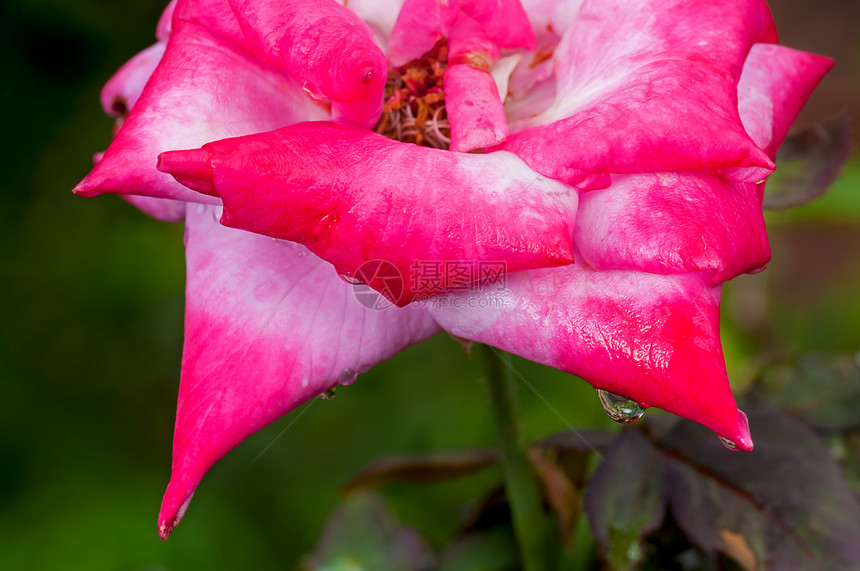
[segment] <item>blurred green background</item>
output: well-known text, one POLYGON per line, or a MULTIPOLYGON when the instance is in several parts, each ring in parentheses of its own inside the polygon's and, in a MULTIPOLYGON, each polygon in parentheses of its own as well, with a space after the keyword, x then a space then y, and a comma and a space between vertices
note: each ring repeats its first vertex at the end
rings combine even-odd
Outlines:
MULTIPOLYGON (((255 462, 254 458, 288 426, 296 412, 249 439, 209 471, 178 531, 165 543, 157 539, 155 516, 169 475, 171 438, 182 340, 184 269, 181 226, 154 222, 116 197, 76 198, 69 191, 89 170, 92 154, 108 144, 112 124, 97 105, 100 86, 130 56, 153 42, 153 29, 163 5, 160 0, 7 0, 3 5, 3 130, 5 145, 0 214, 3 307, 0 336, 0 569, 181 569, 290 568, 312 549, 324 519, 339 499, 339 486, 370 461, 388 454, 490 446, 495 442, 478 359, 469 360, 457 343, 442 335, 372 370, 328 402, 318 401, 255 462)), ((855 161, 829 195, 803 208, 768 215, 775 259, 767 271, 735 280, 726 291, 724 338, 732 379, 740 390, 766 359, 806 351, 858 354, 860 346, 860 167, 855 161)), ((860 18, 857 2, 782 0, 771 2, 785 44, 838 58, 839 64, 810 105, 802 120, 823 119, 843 109, 858 118, 860 45, 853 29, 860 18)), ((518 359, 515 366, 560 413, 560 419, 533 392, 522 391, 526 432, 533 439, 565 428, 565 420, 576 426, 609 426, 592 390, 584 382, 518 359)), ((438 546, 457 528, 462 506, 499 477, 492 471, 451 484, 385 488, 400 520, 421 527, 438 546)))

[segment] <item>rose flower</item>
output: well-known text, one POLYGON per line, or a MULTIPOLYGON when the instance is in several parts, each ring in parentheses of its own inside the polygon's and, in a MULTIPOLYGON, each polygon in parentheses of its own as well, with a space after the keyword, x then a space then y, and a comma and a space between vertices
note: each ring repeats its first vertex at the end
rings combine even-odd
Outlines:
POLYGON ((777 148, 812 90, 833 63, 829 59, 780 46, 764 0, 693 3, 673 0, 351 0, 180 0, 170 5, 158 25, 157 43, 128 62, 105 86, 101 103, 119 126, 111 145, 75 191, 84 196, 115 192, 158 219, 186 222, 187 280, 186 331, 174 442, 172 474, 159 517, 159 533, 165 539, 181 518, 206 469, 245 438, 312 397, 333 389, 408 346, 444 330, 580 376, 600 390, 604 403, 631 402, 635 411, 653 405, 712 428, 730 447, 751 450, 750 430, 731 393, 719 337, 719 301, 723 281, 764 267, 771 257, 760 205, 777 148), (365 283, 395 304, 381 311, 359 300, 350 281, 365 283), (423 263, 438 270, 438 279, 411 279, 423 263))

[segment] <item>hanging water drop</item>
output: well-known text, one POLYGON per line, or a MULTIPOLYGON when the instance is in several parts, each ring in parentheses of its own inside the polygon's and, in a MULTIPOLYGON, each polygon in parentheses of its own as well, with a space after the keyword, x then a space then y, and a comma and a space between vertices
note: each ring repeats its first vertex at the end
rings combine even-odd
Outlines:
POLYGON ((320 395, 321 400, 331 400, 334 398, 336 391, 336 387, 332 387, 320 395))
POLYGON ((720 442, 728 449, 732 451, 738 451, 739 449, 737 445, 731 440, 721 435, 718 435, 720 442))
POLYGON ((346 368, 342 371, 338 377, 338 383, 344 385, 350 385, 356 380, 357 374, 353 369, 346 368))
POLYGON ((606 413, 613 421, 626 424, 637 421, 644 414, 645 410, 639 403, 626 397, 618 395, 598 388, 597 392, 599 399, 606 413))

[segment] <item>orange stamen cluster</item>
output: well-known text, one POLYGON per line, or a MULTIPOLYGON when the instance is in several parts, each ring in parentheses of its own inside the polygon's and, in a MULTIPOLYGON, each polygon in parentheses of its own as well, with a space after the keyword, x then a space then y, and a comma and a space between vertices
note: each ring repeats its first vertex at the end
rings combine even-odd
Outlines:
POLYGON ((447 44, 444 37, 426 54, 399 67, 390 69, 384 92, 385 101, 382 116, 374 131, 387 137, 400 141, 436 148, 448 149, 450 144, 450 129, 445 108, 445 98, 443 82, 444 74, 448 64, 447 60, 448 52, 447 44))

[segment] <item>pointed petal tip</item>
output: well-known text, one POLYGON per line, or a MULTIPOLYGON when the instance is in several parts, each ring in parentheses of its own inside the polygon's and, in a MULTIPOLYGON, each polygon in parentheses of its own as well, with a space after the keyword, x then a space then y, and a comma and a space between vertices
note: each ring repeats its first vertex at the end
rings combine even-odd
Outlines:
POLYGON ((156 167, 160 171, 171 175, 181 184, 191 189, 204 194, 215 197, 219 196, 213 182, 214 177, 210 154, 204 149, 190 149, 192 150, 168 151, 159 154, 156 167))
POLYGON ((749 452, 753 451, 754 446, 749 427, 748 419, 745 413, 738 409, 738 423, 734 430, 734 432, 731 436, 719 435, 725 446, 731 450, 749 452))
POLYGON ((158 520, 158 534, 161 539, 166 541, 177 525, 181 522, 194 495, 194 489, 184 498, 178 508, 175 507, 178 499, 171 489, 173 487, 169 485, 164 498, 158 520))
POLYGON ((101 194, 98 181, 94 179, 91 172, 72 189, 72 191, 75 195, 85 197, 92 197, 101 194))

